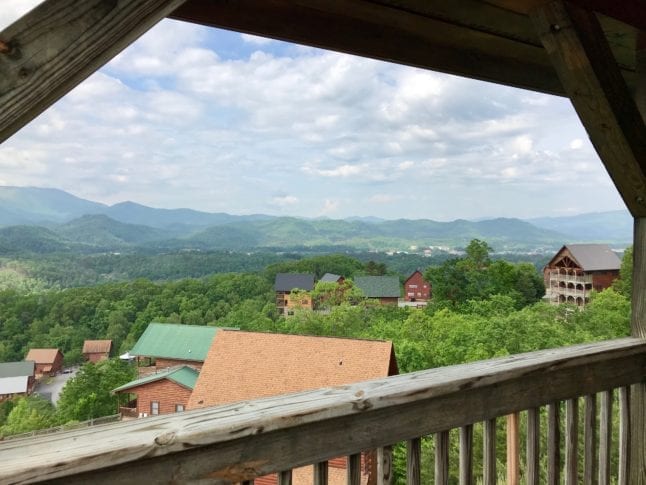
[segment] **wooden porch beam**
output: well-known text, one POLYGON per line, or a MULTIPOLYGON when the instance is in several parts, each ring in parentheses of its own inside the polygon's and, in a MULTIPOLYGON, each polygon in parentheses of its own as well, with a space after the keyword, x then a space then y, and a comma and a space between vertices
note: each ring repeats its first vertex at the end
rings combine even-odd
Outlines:
POLYGON ((29 122, 162 19, 182 4, 183 0, 66 0, 47 0, 0 33, 0 144, 29 122))
POLYGON ((593 144, 628 208, 634 217, 646 217, 646 125, 613 57, 596 15, 592 12, 559 0, 539 7, 531 14, 540 37, 565 89, 593 144))

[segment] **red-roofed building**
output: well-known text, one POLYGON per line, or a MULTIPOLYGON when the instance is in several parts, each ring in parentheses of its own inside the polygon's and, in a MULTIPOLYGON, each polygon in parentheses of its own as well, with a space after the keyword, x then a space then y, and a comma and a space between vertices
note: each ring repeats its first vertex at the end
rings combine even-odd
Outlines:
POLYGON ((35 362, 35 374, 37 378, 44 375, 48 375, 52 376, 61 371, 62 371, 63 361, 63 355, 59 349, 53 349, 50 348, 46 349, 30 349, 25 359, 27 361, 31 361, 35 362))
MULTIPOLYGON (((396 375, 398 370, 392 342, 383 341, 220 330, 209 351, 186 409, 194 409, 308 390, 342 385, 396 375)), ((329 484, 345 483, 345 472, 336 473, 346 468, 346 459, 342 457, 330 460, 329 484), (337 475, 342 481, 336 480, 337 475)), ((362 455, 362 482, 366 484, 374 470, 375 461, 370 452, 362 455)), ((311 468, 294 470, 293 484, 312 483, 311 468)), ((271 475, 255 480, 262 485, 276 484, 276 476, 271 475)))
POLYGON ((112 340, 85 340, 84 343, 82 352, 86 361, 93 362, 97 362, 109 359, 112 347, 112 340))

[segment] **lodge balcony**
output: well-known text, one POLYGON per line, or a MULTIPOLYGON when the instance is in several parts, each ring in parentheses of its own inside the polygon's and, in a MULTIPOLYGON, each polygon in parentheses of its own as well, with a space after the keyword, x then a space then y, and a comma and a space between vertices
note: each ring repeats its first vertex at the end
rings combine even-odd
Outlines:
POLYGON ((328 484, 328 460, 347 455, 347 484, 361 483, 360 452, 377 449, 377 469, 371 483, 393 483, 392 446, 404 442, 407 456, 404 477, 407 483, 449 483, 450 470, 461 483, 517 483, 521 474, 523 483, 635 483, 643 483, 644 417, 643 401, 646 372, 646 339, 625 338, 534 352, 455 366, 426 370, 373 381, 119 423, 22 440, 0 443, 0 483, 50 482, 55 483, 252 483, 255 478, 278 472, 278 483, 292 483, 291 469, 312 465, 310 484, 328 484), (497 455, 496 428, 500 442, 502 425, 517 429, 519 416, 525 443, 507 444, 506 457, 497 455), (483 452, 475 457, 474 436, 483 435, 483 452), (457 446, 449 446, 449 440, 456 440, 457 446), (425 444, 432 442, 432 453, 425 444))

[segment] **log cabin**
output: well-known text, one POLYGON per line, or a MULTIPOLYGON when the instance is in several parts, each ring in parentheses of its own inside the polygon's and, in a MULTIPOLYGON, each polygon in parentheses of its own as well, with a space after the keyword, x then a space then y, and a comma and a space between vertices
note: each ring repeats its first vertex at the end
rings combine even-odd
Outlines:
POLYGON ((347 483, 360 484, 360 451, 377 448, 379 483, 392 483, 391 444, 406 442, 407 483, 420 484, 421 436, 433 436, 435 455, 433 473, 436 483, 448 483, 449 429, 459 429, 459 471, 461 483, 473 483, 473 426, 482 422, 484 437, 482 484, 497 483, 495 437, 497 419, 522 412, 527 425, 526 478, 528 483, 592 482, 646 485, 646 123, 646 10, 641 0, 423 0, 239 0, 234 2, 218 0, 86 0, 48 0, 0 33, 0 142, 9 137, 163 18, 177 19, 449 73, 569 98, 634 221, 634 256, 631 337, 524 354, 343 386, 203 409, 131 423, 119 423, 94 429, 0 444, 0 482, 103 483, 252 482, 256 477, 278 472, 280 483, 291 483, 291 469, 311 463, 315 483, 327 483, 327 459, 348 455, 347 483), (618 442, 612 443, 611 407, 619 407, 618 442), (610 445, 619 447, 617 467, 610 467, 610 445), (538 437, 541 425, 547 428, 547 443, 543 449, 538 437))

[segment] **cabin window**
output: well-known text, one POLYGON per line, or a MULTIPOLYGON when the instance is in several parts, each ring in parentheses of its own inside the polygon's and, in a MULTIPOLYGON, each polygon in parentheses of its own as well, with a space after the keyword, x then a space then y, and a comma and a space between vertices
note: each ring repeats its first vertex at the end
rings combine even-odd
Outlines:
POLYGON ((175 407, 175 412, 183 412, 184 410, 184 405, 182 404, 176 404, 175 407))
POLYGON ((159 401, 151 401, 151 415, 159 415, 159 401))

